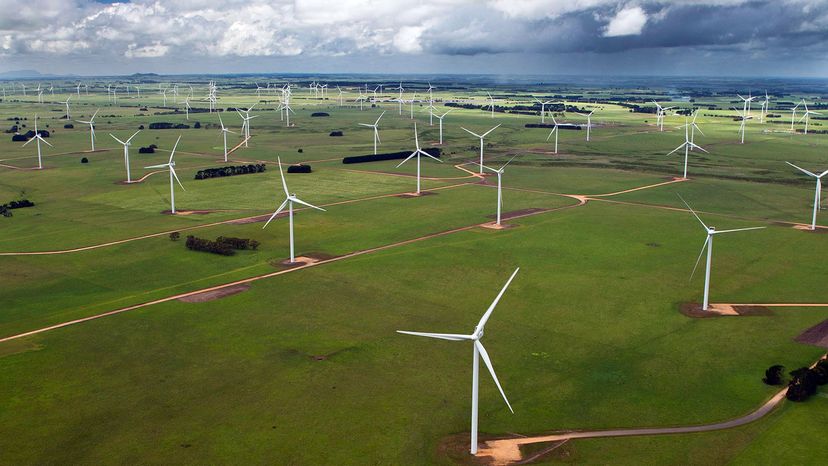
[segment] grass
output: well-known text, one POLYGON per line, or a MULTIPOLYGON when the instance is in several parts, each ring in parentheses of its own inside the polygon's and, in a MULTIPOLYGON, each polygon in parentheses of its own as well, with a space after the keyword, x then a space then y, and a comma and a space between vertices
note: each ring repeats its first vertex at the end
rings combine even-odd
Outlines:
MULTIPOLYGON (((252 463, 277 461, 286 464, 450 464, 436 448, 447 435, 468 431, 469 346, 396 335, 396 329, 454 332, 470 331, 515 266, 522 269, 486 328, 485 343, 516 414, 509 413, 487 375, 481 379, 481 431, 492 435, 541 433, 552 430, 701 424, 728 419, 751 411, 775 391, 759 381, 768 365, 800 367, 825 351, 792 341, 802 330, 826 318, 824 309, 782 309, 762 317, 690 319, 677 312, 679 304, 701 300, 702 276, 687 280, 704 234, 691 214, 659 207, 681 207, 677 192, 719 227, 769 226, 766 230, 722 237, 715 245, 712 302, 826 302, 823 262, 812 260, 825 238, 773 223, 805 221, 813 187, 783 164, 789 152, 807 166, 818 165, 826 143, 825 136, 792 137, 749 128, 747 145, 735 144, 734 123, 725 118, 699 117, 704 133, 697 141, 712 153, 691 156, 691 181, 620 194, 612 193, 663 182, 678 174, 679 159, 663 157, 684 137, 669 121, 663 134, 620 106, 602 104, 589 145, 581 131, 561 131, 559 155, 548 154, 547 131, 523 128, 537 117, 497 115, 502 125, 486 140, 486 164, 498 165, 518 154, 504 175, 504 211, 573 206, 576 200, 558 194, 613 194, 580 206, 507 221, 516 227, 500 231, 473 228, 257 281, 243 293, 204 303, 168 302, 0 344, 0 463, 252 463)), ((151 115, 167 108, 107 107, 97 118, 100 153, 86 153, 89 135, 82 126, 53 133, 44 171, 0 170, 0 199, 28 197, 38 205, 0 220, 0 252, 74 248, 146 235, 158 236, 76 253, 50 256, 1 256, 0 337, 155 299, 279 270, 288 250, 286 222, 240 224, 214 223, 271 212, 282 199, 274 161, 312 163, 312 175, 288 175, 290 190, 328 212, 302 211, 296 215, 297 252, 339 256, 492 220, 497 192, 455 166, 476 169, 477 141, 457 128, 487 129, 495 124, 484 111, 457 110, 445 118, 444 164, 423 161, 424 187, 439 194, 409 200, 390 195, 414 191, 414 166, 387 162, 343 166, 339 158, 371 151, 371 134, 354 123, 375 120, 381 109, 360 110, 298 98, 294 105, 296 127, 285 129, 271 101, 260 104, 250 146, 231 155, 233 163, 265 161, 266 173, 200 181, 191 179, 198 168, 223 165, 216 114, 192 114, 202 129, 142 131, 132 148, 133 176, 145 175, 142 166, 163 162, 177 135, 184 135, 175 160, 186 191, 176 191, 177 208, 219 210, 206 215, 170 216, 167 175, 156 173, 140 184, 125 186, 122 152, 106 134, 125 135, 152 121, 185 122, 183 114, 151 115), (190 252, 163 233, 175 230, 210 238, 221 235, 257 238, 261 248, 229 257, 190 252), (137 155, 137 146, 158 143, 157 155, 137 155), (309 118, 311 111, 328 111, 331 117, 309 118), (326 136, 334 128, 345 131, 341 139, 326 136)), ((705 463, 809 462, 825 403, 818 397, 802 405, 788 405, 755 424, 715 434, 573 441, 549 462, 685 464, 690 457, 705 463)), ((390 105, 380 125, 383 151, 411 150, 413 122, 390 105)), ((32 150, 0 141, 0 163, 32 167, 32 150)), ((421 107, 416 115, 422 146, 431 146, 437 136, 421 107)), ((95 95, 72 111, 87 118, 105 99, 95 95)), ((60 109, 46 104, 40 122, 59 128, 60 109)), ((30 110, 14 101, 0 110, 5 118, 30 110)), ((238 94, 238 106, 253 104, 253 97, 238 94)))

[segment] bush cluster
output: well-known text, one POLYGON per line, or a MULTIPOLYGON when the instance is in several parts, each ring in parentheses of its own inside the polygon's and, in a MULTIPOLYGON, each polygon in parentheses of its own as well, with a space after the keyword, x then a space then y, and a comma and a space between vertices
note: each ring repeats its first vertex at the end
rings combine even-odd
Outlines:
MULTIPOLYGON (((558 126, 559 129, 568 130, 582 130, 581 126, 577 124, 563 123, 559 123, 558 126)), ((525 128, 546 128, 551 129, 556 126, 553 124, 527 123, 529 124, 525 124, 525 128)))
POLYGON ((261 173, 266 170, 266 164, 248 164, 250 165, 229 166, 218 168, 210 168, 198 171, 195 175, 195 179, 199 180, 237 175, 248 174, 261 173))
POLYGON ((191 126, 184 124, 176 124, 165 122, 155 122, 149 124, 149 129, 189 129, 191 126))
POLYGON ((311 167, 310 165, 302 164, 299 164, 295 165, 290 165, 288 168, 287 172, 290 173, 311 173, 312 171, 311 167))
MULTIPOLYGON (((411 151, 404 151, 400 152, 373 154, 358 156, 351 156, 343 158, 342 163, 345 164, 350 164, 370 162, 377 161, 390 160, 403 159, 411 155, 411 151)), ((442 152, 440 148, 428 148, 423 151, 434 157, 439 158, 442 152)))
POLYGON ((138 154, 150 154, 155 153, 155 148, 156 150, 158 146, 154 144, 152 144, 147 147, 140 147, 138 152, 140 153, 138 154))
POLYGON ((311 114, 311 117, 326 117, 330 116, 329 113, 323 112, 315 112, 311 114))
POLYGON ((0 215, 7 217, 12 217, 12 213, 11 210, 21 208, 29 207, 33 207, 35 204, 27 199, 22 199, 18 201, 12 201, 6 204, 0 205, 0 215))
POLYGON ((798 402, 806 400, 817 392, 818 386, 828 384, 828 360, 822 359, 812 368, 803 367, 790 372, 791 379, 788 385, 788 389, 786 395, 787 399, 798 402))
POLYGON ((236 254, 236 250, 245 250, 250 249, 254 250, 258 248, 259 242, 255 240, 243 238, 225 237, 220 236, 215 241, 196 237, 192 235, 188 235, 186 241, 185 246, 191 250, 206 252, 227 256, 231 256, 236 254))
POLYGON ((343 131, 339 130, 335 130, 335 131, 330 132, 329 136, 334 137, 342 137, 343 135, 343 131))

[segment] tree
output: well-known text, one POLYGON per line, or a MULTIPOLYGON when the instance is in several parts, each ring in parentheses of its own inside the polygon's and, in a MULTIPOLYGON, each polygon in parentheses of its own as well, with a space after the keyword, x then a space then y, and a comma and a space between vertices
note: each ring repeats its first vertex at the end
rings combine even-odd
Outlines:
POLYGON ((176 241, 180 239, 180 233, 176 231, 169 234, 169 237, 171 241, 176 241))
POLYGON ((89 162, 87 157, 84 157, 81 159, 81 163, 84 164, 85 164, 89 162))
POLYGON ((781 365, 774 365, 765 370, 765 377, 763 378, 763 382, 768 385, 772 385, 774 386, 783 384, 783 375, 784 367, 781 365))

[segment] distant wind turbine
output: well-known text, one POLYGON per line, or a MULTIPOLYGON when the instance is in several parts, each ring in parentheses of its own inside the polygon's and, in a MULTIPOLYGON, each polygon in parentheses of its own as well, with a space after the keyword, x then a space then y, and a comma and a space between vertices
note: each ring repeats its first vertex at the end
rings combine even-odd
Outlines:
POLYGON ((178 143, 180 142, 181 136, 179 136, 172 150, 168 163, 164 164, 149 166, 145 167, 145 169, 162 168, 168 168, 170 181, 171 207, 171 213, 176 214, 175 206, 174 185, 174 180, 178 183, 182 190, 186 190, 181 183, 174 169, 175 163, 173 159, 178 143))
POLYGON ((378 130, 378 124, 383 115, 384 115, 385 111, 384 110, 377 119, 374 124, 359 123, 360 126, 368 127, 373 129, 373 141, 374 155, 378 154, 377 153, 377 145, 380 141, 378 130))
POLYGON ((816 222, 817 214, 818 210, 821 210, 821 193, 822 185, 821 178, 827 174, 828 174, 828 170, 823 172, 818 175, 814 173, 799 167, 789 162, 785 162, 789 165, 804 173, 809 176, 816 178, 816 184, 814 200, 813 213, 812 219, 811 230, 816 230, 816 222))
POLYGON ((42 162, 41 147, 40 145, 41 141, 50 146, 53 146, 41 136, 37 128, 37 115, 36 113, 34 119, 35 133, 34 138, 29 140, 20 147, 24 147, 34 140, 36 141, 38 158, 38 169, 42 169, 42 162))
POLYGON ((306 206, 321 211, 325 211, 325 209, 315 206, 300 199, 294 194, 290 193, 287 186, 282 168, 281 162, 279 157, 277 157, 278 165, 284 192, 286 197, 285 200, 270 217, 263 227, 263 229, 267 227, 272 220, 287 207, 289 215, 289 231, 290 253, 290 263, 295 263, 294 250, 294 222, 293 218, 294 214, 294 203, 306 206))
POLYGON ((223 137, 224 151, 224 161, 226 162, 228 161, 227 138, 227 133, 237 134, 224 126, 221 116, 221 112, 217 112, 220 121, 221 129, 223 137))
POLYGON ((685 142, 669 153, 667 155, 669 156, 683 148, 685 153, 684 158, 684 167, 683 178, 686 179, 687 177, 687 170, 689 151, 691 149, 698 149, 706 153, 709 153, 705 149, 695 144, 690 140, 689 131, 690 126, 694 125, 694 123, 689 123, 687 117, 685 117, 686 124, 683 126, 685 130, 685 142))
POLYGON ((487 166, 482 167, 491 171, 497 175, 497 202, 496 225, 501 226, 502 193, 502 176, 506 167, 517 155, 515 155, 510 159, 502 166, 498 169, 491 168, 487 166))
POLYGON ((451 109, 447 110, 444 114, 439 116, 435 115, 438 118, 439 122, 439 144, 442 145, 443 143, 443 119, 447 114, 451 112, 451 109))
POLYGON ((89 121, 75 120, 80 123, 88 124, 90 127, 91 151, 95 152, 95 138, 94 123, 94 119, 100 109, 97 109, 92 116, 89 121))
POLYGON ((587 118, 587 123, 586 142, 590 141, 590 130, 592 125, 591 124, 591 117, 595 110, 591 110, 588 114, 584 114, 576 112, 579 115, 583 116, 587 118))
POLYGON ((479 135, 463 127, 460 128, 470 134, 479 138, 480 140, 480 163, 479 161, 480 169, 480 174, 483 175, 483 156, 484 138, 493 131, 498 128, 501 124, 497 125, 481 135, 479 135))
POLYGON ((442 160, 435 157, 422 150, 419 145, 417 128, 416 121, 414 125, 415 141, 415 149, 413 153, 397 165, 397 169, 413 157, 417 156, 417 174, 416 178, 417 184, 416 194, 421 194, 421 162, 420 155, 424 155, 438 161, 438 162, 442 163, 442 160))
POLYGON ((124 149, 124 161, 126 169, 127 175, 127 183, 131 183, 130 167, 129 160, 129 147, 131 144, 131 140, 141 131, 138 130, 129 138, 125 142, 119 139, 110 133, 110 136, 118 142, 123 145, 124 149))

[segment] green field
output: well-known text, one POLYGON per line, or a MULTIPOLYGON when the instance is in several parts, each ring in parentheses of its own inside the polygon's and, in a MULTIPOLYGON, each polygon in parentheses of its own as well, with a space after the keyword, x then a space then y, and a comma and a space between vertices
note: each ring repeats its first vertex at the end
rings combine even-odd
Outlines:
MULTIPOLYGON (((9 127, 17 116, 28 130, 37 111, 39 129, 54 130, 43 147, 45 170, 36 170, 35 146, 0 138, 0 203, 26 197, 37 204, 0 219, 0 339, 135 305, 135 310, 0 342, 0 464, 171 464, 454 464, 441 445, 454 434, 468 434, 471 345, 401 336, 396 329, 469 333, 514 268, 522 269, 488 323, 485 343, 515 414, 509 413, 488 375, 481 376, 480 431, 487 438, 571 430, 698 425, 736 418, 754 410, 778 390, 760 382, 766 368, 780 363, 790 370, 811 364, 826 350, 793 341, 798 334, 828 318, 828 307, 772 308, 768 315, 695 319, 678 312, 681 305, 702 300, 703 272, 688 280, 705 233, 677 196, 687 199, 707 222, 720 229, 767 226, 765 230, 716 237, 711 294, 713 303, 828 303, 822 254, 827 236, 791 227, 810 221, 814 185, 784 161, 818 172, 825 170, 828 135, 784 133, 788 126, 751 122, 742 146, 725 96, 695 102, 720 108, 700 111, 696 142, 711 153, 690 153, 689 181, 680 181, 683 154, 665 155, 684 139, 683 116, 668 116, 662 133, 654 126, 655 116, 610 103, 566 102, 581 108, 596 109, 590 143, 582 130, 561 130, 557 156, 546 139, 549 129, 523 127, 540 116, 446 107, 450 101, 483 100, 479 89, 436 91, 437 113, 453 108, 444 121, 443 163, 423 160, 423 186, 432 196, 399 197, 415 190, 415 164, 390 161, 343 165, 341 157, 372 152, 370 124, 380 115, 381 152, 413 150, 414 120, 424 147, 435 147, 438 134, 422 101, 415 106, 415 120, 386 100, 360 111, 352 88, 343 107, 296 89, 290 127, 284 127, 275 95, 259 99, 239 77, 220 82, 219 108, 255 106, 249 147, 233 151, 230 164, 267 163, 264 173, 195 181, 197 170, 225 166, 217 113, 191 112, 187 121, 180 103, 165 108, 149 83, 141 96, 110 105, 104 87, 73 99, 72 119, 87 119, 98 107, 96 152, 89 152, 88 125, 64 130, 63 106, 15 96, 0 103, 0 115, 9 127), (286 164, 309 163, 313 173, 286 175, 291 192, 328 211, 299 210, 296 215, 296 253, 323 259, 318 265, 294 270, 282 263, 289 253, 287 218, 279 218, 263 230, 261 221, 235 221, 270 214, 283 200, 276 158, 286 164), (484 130, 503 124, 486 138, 485 164, 498 167, 516 155, 503 176, 503 211, 532 214, 505 220, 512 228, 486 229, 496 209, 495 177, 477 178, 478 140, 459 129, 484 130), (167 236, 174 231, 211 239, 220 236, 254 238, 261 246, 228 257, 192 251, 167 236), (144 130, 133 140, 130 157, 133 178, 149 177, 127 186, 122 149, 107 133, 122 138, 153 122, 196 123, 201 128, 144 130), (142 168, 164 162, 180 134, 175 166, 186 191, 176 186, 176 208, 188 215, 169 215, 169 176, 142 168), (244 292, 198 303, 166 298, 240 280, 252 280, 244 292), (138 147, 157 144, 156 154, 138 154, 138 147)), ((538 460, 544 464, 819 464, 828 460, 817 446, 825 433, 825 389, 805 403, 786 402, 760 421, 725 431, 683 435, 573 440, 538 460)), ((502 106, 525 104, 535 94, 500 88, 502 106)), ((241 122, 236 112, 223 112, 223 122, 238 133, 241 122)), ((583 123, 581 116, 556 114, 560 122, 583 123)), ((231 148, 242 140, 230 134, 231 148)))

